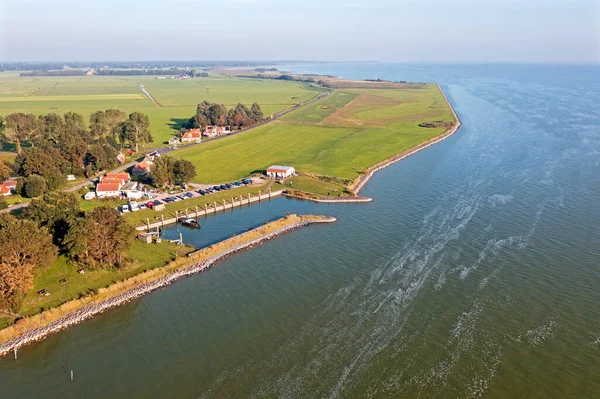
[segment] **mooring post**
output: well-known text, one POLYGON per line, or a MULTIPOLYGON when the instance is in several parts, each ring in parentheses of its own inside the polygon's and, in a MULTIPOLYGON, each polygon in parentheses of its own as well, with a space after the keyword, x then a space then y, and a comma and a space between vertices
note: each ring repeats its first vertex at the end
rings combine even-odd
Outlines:
POLYGON ((149 223, 149 218, 147 218, 147 230, 151 229, 150 228, 149 223))
POLYGON ((250 204, 251 200, 251 193, 248 193, 248 204, 250 204))
POLYGON ((204 206, 205 211, 205 215, 207 215, 208 209, 207 205, 209 204, 205 203, 204 206))
POLYGON ((214 201, 213 205, 214 209, 215 214, 216 212, 216 201, 214 201))
POLYGON ((178 212, 176 209, 176 222, 177 222, 179 218, 178 216, 178 212))
POLYGON ((243 205, 243 198, 241 194, 240 197, 240 206, 243 205))
POLYGON ((72 369, 70 372, 70 379, 72 383, 74 380, 74 373, 72 369))
POLYGON ((179 244, 182 245, 183 245, 182 237, 182 233, 180 231, 180 239, 179 244))
POLYGON ((17 348, 15 348, 17 347, 13 348, 14 352, 14 357, 16 361, 18 357, 17 352, 17 348))
POLYGON ((234 206, 234 197, 231 198, 232 210, 234 206))
POLYGON ((271 199, 271 188, 269 188, 268 191, 269 195, 269 199, 271 199))
POLYGON ((161 214, 162 226, 163 228, 164 226, 164 216, 165 215, 161 214))
POLYGON ((186 214, 186 218, 189 218, 188 209, 186 206, 185 212, 186 214))
POLYGON ((258 190, 258 197, 260 203, 261 200, 261 190, 258 190))
POLYGON ((198 217, 198 207, 196 204, 195 209, 195 217, 198 217))

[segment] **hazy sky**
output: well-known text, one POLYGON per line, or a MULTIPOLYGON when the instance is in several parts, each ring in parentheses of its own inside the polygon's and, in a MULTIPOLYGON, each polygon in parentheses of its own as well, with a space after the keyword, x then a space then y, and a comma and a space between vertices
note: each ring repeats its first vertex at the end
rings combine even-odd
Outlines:
POLYGON ((600 0, 365 0, 97 0, 0 0, 0 61, 129 60, 333 60, 367 60, 423 62, 600 62, 600 0))

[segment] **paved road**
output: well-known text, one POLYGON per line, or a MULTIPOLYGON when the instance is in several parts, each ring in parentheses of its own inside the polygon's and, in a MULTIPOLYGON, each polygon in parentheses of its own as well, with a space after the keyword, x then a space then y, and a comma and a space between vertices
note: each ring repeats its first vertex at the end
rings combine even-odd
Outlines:
MULTIPOLYGON (((329 96, 334 91, 330 90, 328 92, 321 94, 310 100, 295 107, 283 111, 273 116, 273 119, 269 119, 244 129, 235 132, 225 136, 220 136, 197 143, 191 144, 185 147, 186 148, 203 144, 209 142, 245 132, 265 125, 279 119, 284 116, 292 112, 307 106, 313 103, 321 100, 329 96)), ((85 187, 95 184, 90 180, 86 180, 63 191, 73 192, 85 187)), ((131 161, 109 172, 119 172, 134 166, 139 161, 131 161)), ((4 210, 0 210, 0 213, 8 212, 23 208, 29 205, 29 201, 21 204, 14 205, 9 208, 4 210)), ((164 147, 152 148, 161 154, 168 153, 174 151, 172 148, 164 147)))

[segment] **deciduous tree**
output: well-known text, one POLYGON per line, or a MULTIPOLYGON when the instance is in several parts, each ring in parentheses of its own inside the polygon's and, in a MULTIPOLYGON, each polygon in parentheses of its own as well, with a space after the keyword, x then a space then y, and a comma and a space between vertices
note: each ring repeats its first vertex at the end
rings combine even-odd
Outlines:
POLYGON ((182 159, 180 159, 175 161, 173 169, 173 177, 176 182, 186 183, 192 180, 196 175, 196 169, 194 165, 189 161, 182 159))
POLYGON ((45 193, 42 198, 32 200, 30 205, 26 207, 22 214, 22 218, 37 222, 40 226, 48 228, 53 237, 55 245, 61 245, 69 229, 82 215, 78 199, 73 193, 63 192, 45 193))
POLYGON ((41 228, 33 221, 16 219, 8 217, 3 217, 0 223, 0 241, 2 245, 2 251, 0 251, 0 308, 7 307, 16 310, 26 292, 32 288, 34 273, 36 269, 49 265, 56 258, 57 249, 52 243, 52 239, 46 228, 41 228))
POLYGON ((25 179, 24 192, 26 197, 31 198, 39 197, 45 193, 47 189, 47 184, 45 179, 41 176, 36 174, 32 174, 25 179))
POLYGON ((150 130, 149 120, 147 116, 139 112, 134 112, 129 115, 128 119, 120 124, 120 139, 122 143, 128 142, 131 145, 135 145, 135 152, 138 153, 138 145, 141 143, 149 143, 153 141, 150 130))
POLYGON ((125 259, 126 251, 133 241, 133 228, 128 225, 114 208, 104 206, 95 209, 90 213, 76 222, 69 231, 64 241, 71 257, 75 260, 94 268, 109 268, 122 266, 125 259))
POLYGON ((35 134, 40 125, 36 116, 32 114, 19 113, 8 114, 5 119, 6 126, 12 133, 12 137, 16 144, 17 149, 17 153, 21 153, 21 146, 22 142, 31 139, 35 134))

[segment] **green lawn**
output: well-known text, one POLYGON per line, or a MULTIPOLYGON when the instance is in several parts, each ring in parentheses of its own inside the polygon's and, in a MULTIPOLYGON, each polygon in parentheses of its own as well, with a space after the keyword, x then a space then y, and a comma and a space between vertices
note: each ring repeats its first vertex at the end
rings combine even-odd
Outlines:
POLYGON ((15 153, 0 153, 0 161, 4 161, 13 162, 16 157, 17 154, 15 153))
POLYGON ((343 107, 358 96, 356 94, 338 91, 336 91, 324 99, 302 108, 289 114, 282 118, 283 120, 301 122, 318 123, 324 120, 339 109, 343 107))
MULTIPOLYGON (((425 121, 454 121, 452 113, 436 85, 428 85, 421 89, 382 89, 374 90, 352 89, 352 94, 358 96, 356 100, 348 104, 349 96, 338 97, 338 92, 331 95, 334 105, 346 102, 347 106, 341 108, 320 124, 301 124, 291 121, 277 121, 241 134, 177 151, 173 156, 188 159, 197 166, 196 182, 215 183, 237 179, 262 170, 273 164, 293 165, 297 171, 348 179, 353 179, 370 166, 415 146, 444 132, 444 128, 423 128, 418 124, 425 121)), ((309 107, 309 111, 299 110, 300 116, 291 117, 307 120, 311 118, 316 119, 309 107)))
POLYGON ((327 181, 304 175, 296 176, 283 182, 283 184, 275 183, 271 189, 276 190, 283 188, 289 188, 317 194, 324 196, 338 197, 343 193, 345 188, 343 185, 327 181))
POLYGON ((141 76, 117 77, 113 76, 41 77, 21 77, 13 72, 1 72, 0 77, 0 115, 18 112, 45 114, 52 112, 61 113, 72 111, 82 113, 87 120, 92 112, 100 109, 117 108, 127 113, 139 111, 149 116, 154 142, 150 147, 163 147, 168 139, 177 134, 183 123, 195 113, 197 104, 205 100, 224 104, 230 108, 239 102, 249 106, 255 102, 259 103, 266 116, 290 108, 295 104, 307 101, 319 94, 320 90, 310 87, 305 83, 294 82, 220 77, 182 80, 141 76), (161 103, 162 107, 156 106, 140 89, 138 81, 161 103))
POLYGON ((131 260, 131 264, 122 270, 104 270, 88 271, 84 274, 79 274, 77 265, 70 264, 64 256, 60 256, 52 265, 38 273, 35 277, 34 287, 26 296, 19 311, 22 315, 30 315, 38 313, 43 309, 57 306, 71 299, 76 299, 89 291, 108 286, 114 282, 123 280, 144 271, 163 266, 175 258, 175 252, 181 257, 194 249, 187 246, 180 246, 164 241, 159 244, 145 244, 137 239, 129 250, 127 255, 131 260), (46 296, 41 296, 36 292, 45 288, 50 295, 46 296), (69 280, 65 283, 58 282, 64 278, 69 280))

